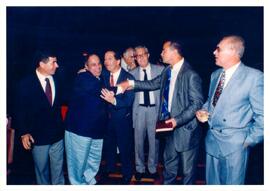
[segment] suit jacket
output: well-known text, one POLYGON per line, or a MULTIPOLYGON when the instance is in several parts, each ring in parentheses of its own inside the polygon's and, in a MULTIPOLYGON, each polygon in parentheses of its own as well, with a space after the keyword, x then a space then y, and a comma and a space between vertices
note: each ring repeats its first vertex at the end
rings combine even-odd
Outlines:
MULTIPOLYGON (((111 104, 109 105, 108 109, 110 117, 110 120, 115 122, 121 127, 125 122, 129 121, 129 123, 131 123, 132 111, 132 106, 134 99, 134 91, 130 90, 128 91, 127 91, 123 94, 119 94, 115 96, 117 104, 115 106, 111 104)), ((121 68, 121 70, 120 74, 116 83, 120 83, 128 79, 134 79, 132 75, 121 68)), ((108 73, 103 73, 104 77, 105 86, 110 90, 115 90, 115 89, 110 87, 110 74, 108 73)))
MULTIPOLYGON (((136 121, 135 121, 136 119, 139 120, 136 116, 137 116, 139 111, 139 107, 140 93, 136 93, 133 105, 133 127, 135 127, 136 121)), ((156 120, 159 107, 159 105, 160 99, 159 101, 160 94, 160 90, 156 90, 152 92, 154 93, 155 105, 156 113, 152 113, 152 115, 151 119, 156 120)), ((165 67, 161 66, 150 64, 151 66, 151 78, 153 79, 160 75, 164 68, 165 67)), ((136 80, 140 80, 140 67, 138 67, 131 71, 130 72, 134 77, 136 80)))
POLYGON ((107 105, 104 100, 100 96, 103 85, 103 79, 98 79, 89 72, 88 71, 79 74, 75 80, 73 90, 69 104, 69 108, 66 121, 67 125, 67 130, 72 132, 81 136, 88 137, 95 139, 102 139, 104 135, 106 129, 107 121, 107 105))
MULTIPOLYGON (((172 135, 167 138, 174 142, 175 149, 179 152, 190 150, 199 144, 201 132, 200 128, 198 127, 198 123, 195 117, 195 112, 200 109, 203 103, 203 98, 201 84, 201 80, 199 76, 196 72, 192 70, 189 64, 185 60, 179 72, 176 80, 174 92, 172 100, 171 117, 176 119, 177 125, 172 135)), ((166 73, 169 68, 168 65, 158 77, 148 82, 144 82, 136 81, 134 88, 143 89, 154 90, 160 88, 160 104, 158 118, 161 119, 161 115, 162 95, 163 95, 166 81, 166 73)))
POLYGON ((220 155, 225 156, 242 148, 244 143, 250 145, 254 145, 263 140, 263 130, 264 124, 263 120, 264 116, 263 109, 263 73, 255 69, 248 67, 241 63, 231 78, 227 85, 223 90, 215 107, 213 107, 212 102, 222 69, 219 69, 212 73, 208 99, 203 108, 207 110, 210 114, 210 117, 208 121, 210 129, 208 131, 206 139, 206 151, 211 155, 216 156, 220 155))
POLYGON ((59 86, 59 82, 56 77, 54 77, 55 91, 55 97, 54 101, 53 106, 51 106, 36 74, 34 74, 27 77, 20 82, 18 86, 17 96, 16 113, 16 117, 18 128, 19 135, 23 135, 29 133, 32 135, 35 141, 35 145, 45 145, 54 143, 58 141, 63 138, 63 131, 64 133, 63 122, 61 116, 61 91, 59 86))

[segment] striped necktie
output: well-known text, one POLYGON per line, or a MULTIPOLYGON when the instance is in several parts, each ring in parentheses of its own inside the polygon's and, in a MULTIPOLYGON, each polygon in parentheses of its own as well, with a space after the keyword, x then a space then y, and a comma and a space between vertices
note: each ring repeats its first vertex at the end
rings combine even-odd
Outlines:
POLYGON ((215 107, 221 94, 223 90, 225 79, 225 72, 224 70, 221 74, 219 82, 214 95, 213 101, 212 103, 214 107, 215 107))

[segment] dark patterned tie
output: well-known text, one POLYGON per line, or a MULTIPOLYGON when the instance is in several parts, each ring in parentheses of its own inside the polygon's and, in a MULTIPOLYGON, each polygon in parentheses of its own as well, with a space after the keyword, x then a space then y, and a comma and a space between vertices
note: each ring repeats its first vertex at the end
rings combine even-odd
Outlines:
POLYGON ((221 74, 219 82, 214 95, 213 101, 212 103, 214 107, 215 107, 220 96, 223 90, 225 79, 225 72, 224 70, 221 74))
POLYGON ((164 91, 162 97, 162 120, 166 120, 170 118, 169 107, 168 109, 169 97, 169 91, 171 76, 171 68, 168 68, 168 70, 166 72, 167 75, 165 84, 164 91))
MULTIPOLYGON (((148 90, 144 90, 143 92, 144 98, 144 104, 145 106, 149 106, 150 105, 150 101, 149 92, 148 90)), ((146 69, 143 69, 144 75, 144 81, 147 81, 148 79, 146 71, 146 69)))
POLYGON ((110 86, 113 87, 114 87, 114 78, 112 73, 110 76, 110 86))
POLYGON ((48 78, 45 78, 46 84, 45 89, 45 93, 50 104, 51 106, 52 104, 52 92, 50 82, 48 78))

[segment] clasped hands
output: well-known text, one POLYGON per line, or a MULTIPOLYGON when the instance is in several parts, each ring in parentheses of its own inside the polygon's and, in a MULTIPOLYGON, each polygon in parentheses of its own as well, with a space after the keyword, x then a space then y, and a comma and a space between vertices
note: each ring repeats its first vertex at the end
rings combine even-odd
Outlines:
MULTIPOLYGON (((100 97, 110 103, 113 104, 115 103, 115 94, 114 92, 109 90, 105 88, 104 87, 101 91, 101 93, 100 97)), ((116 85, 118 86, 116 87, 120 88, 120 93, 124 93, 127 89, 128 90, 132 89, 132 86, 130 85, 128 80, 122 82, 116 85)))

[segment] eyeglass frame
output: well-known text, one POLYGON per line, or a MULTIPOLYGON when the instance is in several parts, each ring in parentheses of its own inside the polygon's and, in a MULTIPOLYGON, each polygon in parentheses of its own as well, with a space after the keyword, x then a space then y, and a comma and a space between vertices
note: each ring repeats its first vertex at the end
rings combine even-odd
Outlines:
POLYGON ((138 57, 140 59, 144 57, 146 56, 144 55, 148 55, 148 52, 144 52, 144 53, 139 55, 135 55, 134 57, 137 61, 138 57))

